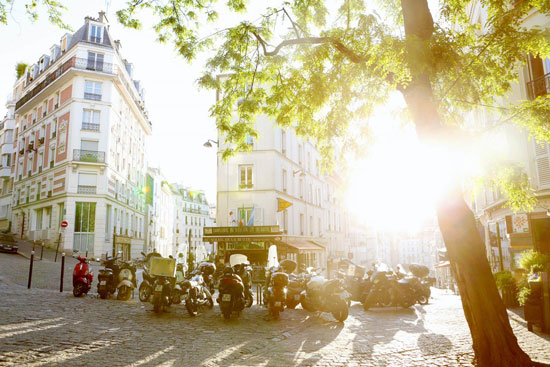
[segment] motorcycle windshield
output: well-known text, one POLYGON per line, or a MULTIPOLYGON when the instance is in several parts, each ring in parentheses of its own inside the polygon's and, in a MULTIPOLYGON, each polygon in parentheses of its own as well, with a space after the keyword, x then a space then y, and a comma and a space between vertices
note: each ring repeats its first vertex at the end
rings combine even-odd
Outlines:
POLYGON ((246 255, 240 254, 232 254, 230 257, 229 262, 232 267, 236 265, 248 263, 248 259, 246 255))

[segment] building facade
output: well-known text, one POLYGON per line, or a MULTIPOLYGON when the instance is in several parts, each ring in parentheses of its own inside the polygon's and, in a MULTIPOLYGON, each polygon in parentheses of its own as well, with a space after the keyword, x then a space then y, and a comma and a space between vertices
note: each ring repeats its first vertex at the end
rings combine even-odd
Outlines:
POLYGON ((74 33, 62 35, 59 43, 52 46, 47 54, 42 55, 14 85, 16 125, 11 170, 14 181, 12 208, 13 214, 12 230, 26 239, 44 241, 67 252, 88 252, 95 256, 120 250, 125 258, 137 257, 144 247, 145 209, 146 140, 153 130, 144 106, 143 93, 139 82, 133 79, 133 66, 120 55, 120 41, 115 41, 109 32, 109 26, 103 12, 97 19, 86 17, 83 26, 74 33), (61 222, 66 222, 68 226, 62 230, 61 222))
MULTIPOLYGON (((265 116, 259 116, 254 127, 258 132, 258 139, 249 139, 252 149, 251 153, 238 153, 224 162, 221 157, 221 151, 227 147, 223 142, 223 136, 219 136, 218 159, 217 210, 216 223, 218 227, 254 227, 278 225, 282 233, 275 236, 274 243, 287 246, 289 256, 303 264, 327 268, 327 256, 332 259, 348 257, 350 246, 349 218, 337 194, 338 185, 341 180, 336 174, 329 176, 322 174, 320 168, 320 156, 314 144, 308 140, 297 136, 294 130, 280 128, 272 120, 265 116)), ((226 250, 230 247, 236 250, 240 247, 247 248, 256 244, 225 242, 226 250)))
MULTIPOLYGON (((476 192, 471 201, 471 205, 479 221, 482 236, 485 240, 488 257, 494 271, 503 270, 512 270, 518 266, 517 261, 524 250, 535 249, 550 254, 550 196, 550 146, 548 142, 540 142, 530 139, 528 132, 519 128, 512 122, 492 126, 500 118, 485 109, 480 109, 470 116, 477 127, 492 127, 484 137, 488 146, 500 146, 498 153, 504 160, 519 168, 527 177, 538 201, 536 206, 532 212, 514 212, 504 206, 506 202, 504 195, 496 188, 486 187, 476 192)), ((504 107, 550 94, 550 58, 542 59, 533 55, 526 55, 525 64, 520 66, 518 83, 514 84, 511 92, 499 102, 504 107)), ((538 27, 546 28, 550 26, 550 18, 538 12, 534 6, 523 21, 523 26, 527 28, 538 27)), ((470 8, 470 20, 484 26, 489 17, 478 1, 473 1, 470 8)))
POLYGON ((11 212, 13 185, 13 178, 11 173, 11 169, 14 150, 15 116, 15 101, 14 97, 10 95, 6 103, 7 111, 6 115, 0 123, 0 155, 1 159, 0 168, 0 177, 1 183, 0 190, 0 230, 5 231, 11 230, 11 212))

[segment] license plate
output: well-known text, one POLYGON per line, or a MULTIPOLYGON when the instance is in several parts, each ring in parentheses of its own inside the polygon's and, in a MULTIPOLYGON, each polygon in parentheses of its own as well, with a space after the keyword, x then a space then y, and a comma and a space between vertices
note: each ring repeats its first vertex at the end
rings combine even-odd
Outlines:
POLYGON ((100 281, 100 285, 106 285, 106 281, 100 281))
POLYGON ((156 285, 155 290, 155 291, 159 292, 162 291, 162 287, 164 286, 160 285, 156 285))
POLYGON ((301 299, 300 298, 300 296, 301 295, 298 294, 294 295, 294 299, 297 300, 301 299))
POLYGON ((275 302, 274 305, 276 307, 281 307, 281 302, 275 302))
POLYGON ((231 295, 229 294, 223 294, 222 299, 222 301, 231 301, 231 295))

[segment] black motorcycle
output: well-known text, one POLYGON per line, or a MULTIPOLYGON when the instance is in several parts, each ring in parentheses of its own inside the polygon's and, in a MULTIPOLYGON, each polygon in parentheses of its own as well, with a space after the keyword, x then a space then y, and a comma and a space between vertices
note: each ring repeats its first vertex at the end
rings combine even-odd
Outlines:
POLYGON ((342 280, 336 279, 328 280, 321 276, 313 276, 306 285, 306 289, 302 292, 301 299, 301 304, 304 309, 311 312, 315 311, 330 312, 336 320, 342 322, 347 319, 349 312, 348 300, 350 296, 348 292, 344 289, 342 280))
POLYGON ((245 307, 250 308, 253 304, 253 297, 251 289, 252 289, 252 277, 251 273, 252 269, 246 262, 241 264, 237 264, 233 266, 233 269, 236 275, 237 275, 241 278, 244 288, 244 295, 245 307))
POLYGON ((190 279, 186 280, 183 284, 187 292, 187 296, 185 302, 185 306, 190 316, 196 316, 199 308, 205 306, 211 309, 214 305, 212 297, 210 292, 204 282, 203 277, 200 270, 192 272, 190 279))
POLYGON ((125 261, 121 261, 116 257, 109 257, 101 262, 105 269, 99 269, 98 280, 98 293, 101 299, 105 299, 117 292, 117 299, 122 300, 129 300, 135 287, 136 287, 135 266, 129 262, 125 261))
POLYGON ((152 299, 153 309, 155 313, 160 313, 167 309, 172 303, 172 299, 173 291, 176 279, 175 277, 176 273, 176 261, 172 258, 162 258, 156 257, 151 259, 150 264, 150 271, 154 278, 152 299))
POLYGON ((236 274, 232 267, 228 266, 225 269, 219 282, 217 302, 223 315, 226 320, 230 319, 231 315, 235 312, 238 316, 245 307, 244 285, 240 276, 236 274))
POLYGON ((144 265, 142 275, 142 281, 140 284, 138 292, 140 301, 143 302, 149 302, 153 291, 154 277, 150 275, 149 270, 149 262, 152 257, 163 257, 159 253, 153 252, 146 255, 142 252, 141 254, 145 257, 143 261, 144 265))
POLYGON ((390 306, 408 308, 416 303, 416 295, 410 280, 404 278, 400 280, 394 273, 387 270, 378 269, 371 276, 371 285, 369 293, 363 303, 364 310, 374 307, 386 307, 390 306))

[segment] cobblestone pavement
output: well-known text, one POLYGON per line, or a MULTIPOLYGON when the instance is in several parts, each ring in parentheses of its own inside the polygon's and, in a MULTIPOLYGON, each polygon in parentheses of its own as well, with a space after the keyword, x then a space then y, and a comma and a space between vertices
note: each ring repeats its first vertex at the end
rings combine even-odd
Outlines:
MULTIPOLYGON (((345 323, 335 322, 329 314, 312 314, 301 309, 284 311, 280 321, 269 321, 266 310, 256 305, 244 311, 240 318, 224 321, 216 305, 213 310, 205 310, 195 318, 188 316, 183 305, 172 306, 168 313, 157 315, 152 312, 152 305, 132 301, 101 300, 94 295, 75 299, 70 292, 61 293, 45 289, 27 289, 16 284, 4 276, 0 283, 0 366, 160 366, 164 367, 175 366, 470 366, 473 355, 469 333, 458 296, 435 290, 430 305, 405 309, 375 309, 366 313, 359 304, 354 304, 345 323)), ((536 360, 550 362, 550 338, 527 331, 520 316, 511 313, 513 327, 523 348, 536 360)), ((0 263, 0 276, 4 273, 0 263)))

